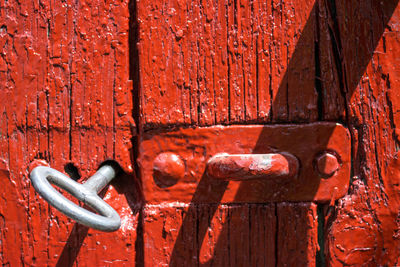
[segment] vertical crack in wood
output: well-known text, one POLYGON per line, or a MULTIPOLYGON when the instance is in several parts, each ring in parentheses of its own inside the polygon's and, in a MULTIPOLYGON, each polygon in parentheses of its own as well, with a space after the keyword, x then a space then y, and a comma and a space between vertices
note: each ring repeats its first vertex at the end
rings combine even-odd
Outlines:
MULTIPOLYGON (((76 34, 77 30, 76 23, 76 12, 77 14, 76 6, 73 6, 73 34, 74 32, 72 43, 72 56, 69 57, 68 67, 69 69, 69 82, 68 80, 69 86, 69 131, 68 135, 69 141, 69 160, 72 161, 72 154, 73 150, 72 148, 73 142, 72 138, 73 118, 73 96, 72 89, 73 91, 72 72, 73 66, 72 66, 76 49, 76 34)), ((68 16, 65 17, 68 19, 68 16)), ((69 25, 69 23, 66 24, 69 25)))
POLYGON ((252 204, 247 204, 247 213, 249 225, 248 223, 248 245, 249 243, 248 252, 249 258, 251 261, 252 255, 252 237, 251 239, 252 233, 252 226, 251 221, 252 217, 251 214, 251 210, 252 208, 256 209, 256 205, 252 206, 252 204))
POLYGON ((231 85, 230 70, 231 72, 230 65, 230 59, 231 53, 229 47, 229 1, 227 1, 226 4, 226 29, 227 27, 226 34, 227 34, 226 38, 227 60, 227 69, 228 91, 228 124, 231 123, 232 114, 231 113, 231 85))
POLYGON ((129 67, 129 78, 132 82, 133 86, 132 90, 133 104, 132 116, 136 125, 137 133, 133 135, 140 134, 141 125, 140 116, 141 94, 140 96, 139 58, 138 49, 137 45, 139 36, 139 24, 137 20, 137 13, 136 0, 130 0, 129 5, 129 67))
MULTIPOLYGON (((141 179, 138 162, 137 163, 140 136, 143 131, 140 116, 141 95, 140 90, 139 55, 138 51, 139 25, 137 17, 137 5, 136 0, 130 0, 128 5, 129 11, 129 35, 128 39, 129 45, 129 78, 132 82, 132 95, 133 99, 132 116, 137 128, 131 131, 135 131, 131 140, 133 149, 132 150, 132 162, 137 180, 137 182, 141 183, 141 179)), ((138 210, 138 219, 136 231, 137 237, 135 241, 135 257, 134 261, 136 266, 144 266, 144 232, 143 228, 144 220, 144 214, 143 205, 141 204, 138 210)))
POLYGON ((319 22, 320 24, 319 15, 319 4, 316 0, 315 7, 315 14, 314 14, 316 19, 315 26, 316 24, 315 32, 316 32, 314 41, 314 45, 315 67, 315 87, 317 94, 317 102, 318 116, 318 120, 321 121, 324 119, 324 111, 323 98, 324 98, 323 94, 324 92, 322 86, 321 79, 320 58, 320 29, 319 22))
MULTIPOLYGON (((257 104, 256 109, 256 114, 257 114, 256 118, 257 122, 260 121, 261 121, 260 114, 260 110, 259 106, 260 106, 259 92, 260 88, 259 83, 259 49, 258 44, 259 36, 262 34, 258 33, 256 36, 255 41, 255 47, 256 53, 255 51, 256 59, 256 101, 257 104)), ((253 10, 254 8, 252 4, 252 6, 252 12, 254 12, 253 10)), ((261 29, 258 30, 261 31, 261 29)), ((252 26, 253 28, 253 23, 252 26)))
POLYGON ((276 203, 272 204, 275 206, 275 228, 276 226, 275 233, 275 265, 278 266, 279 266, 279 250, 278 252, 279 246, 278 242, 279 236, 279 219, 278 208, 278 204, 276 203))
MULTIPOLYGON (((289 45, 289 40, 286 46, 286 65, 287 67, 286 72, 283 77, 287 76, 286 78, 287 80, 285 85, 286 95, 286 100, 285 98, 286 104, 286 116, 285 120, 287 121, 290 120, 290 115, 289 94, 289 75, 290 70, 289 69, 290 54, 289 45)), ((282 80, 281 82, 283 82, 282 80)))
MULTIPOLYGON (((272 122, 273 120, 273 97, 272 78, 272 68, 273 64, 272 57, 272 42, 269 42, 268 47, 269 51, 268 51, 270 56, 269 57, 269 67, 270 71, 269 76, 269 93, 270 97, 269 116, 269 121, 272 122)), ((270 4, 271 8, 271 17, 274 18, 274 4, 273 6, 274 0, 271 0, 270 4)), ((271 36, 274 36, 274 27, 271 27, 271 36)))
POLYGON ((349 122, 349 108, 348 101, 346 95, 348 91, 347 84, 346 72, 344 70, 345 66, 342 60, 342 54, 343 56, 341 41, 339 26, 339 22, 337 17, 336 0, 327 0, 327 4, 326 4, 328 12, 329 19, 331 22, 329 25, 328 29, 331 41, 332 52, 334 59, 336 70, 339 80, 340 92, 344 102, 345 106, 345 114, 347 125, 349 122))
POLYGON ((318 226, 317 227, 317 235, 319 250, 317 250, 316 255, 316 266, 319 267, 325 267, 326 265, 325 252, 325 222, 324 209, 324 205, 322 204, 318 204, 317 207, 317 217, 318 215, 317 222, 318 226))

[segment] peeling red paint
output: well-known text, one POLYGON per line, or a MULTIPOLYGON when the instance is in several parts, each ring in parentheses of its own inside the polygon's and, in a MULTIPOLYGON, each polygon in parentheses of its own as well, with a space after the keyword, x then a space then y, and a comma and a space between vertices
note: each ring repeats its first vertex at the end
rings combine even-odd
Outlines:
POLYGON ((14 266, 100 266, 124 263, 131 265, 135 263, 135 251, 137 216, 137 203, 134 183, 131 139, 135 129, 132 117, 132 85, 129 81, 129 14, 128 1, 109 2, 91 1, 46 1, 5 1, 0 4, 0 159, 7 163, 8 168, 6 177, 0 170, 0 183, 2 190, 0 197, 0 264, 14 266), (129 175, 120 183, 130 187, 119 189, 117 183, 108 189, 105 198, 122 216, 122 230, 113 235, 93 231, 76 224, 57 211, 51 208, 35 192, 28 177, 30 164, 42 159, 54 168, 63 172, 66 164, 71 163, 78 168, 83 178, 90 177, 105 159, 116 159, 129 175), (108 253, 112 247, 114 252, 108 253))
MULTIPOLYGON (((165 132, 150 131, 143 134, 140 139, 138 163, 143 184, 143 192, 146 202, 152 204, 167 202, 202 203, 257 203, 291 201, 310 201, 327 202, 345 195, 347 191, 350 175, 350 135, 346 128, 336 123, 319 122, 307 124, 280 124, 272 125, 220 126, 182 129, 165 132), (214 178, 210 172, 210 161, 220 153, 247 155, 277 153, 287 153, 291 155, 288 161, 292 163, 289 169, 291 175, 278 177, 279 170, 269 169, 265 172, 261 171, 250 174, 249 165, 252 160, 247 160, 248 166, 234 166, 235 170, 224 169, 225 177, 218 171, 224 168, 228 168, 228 163, 216 170, 214 165, 214 174, 219 176, 214 178), (165 151, 172 153, 181 159, 185 167, 180 173, 181 178, 169 186, 161 186, 158 182, 158 172, 154 172, 154 164, 158 165, 160 155, 165 155, 165 151), (340 159, 342 165, 331 177, 321 176, 314 166, 315 159, 327 150, 335 152, 340 159), (247 175, 259 176, 251 179, 247 175), (276 177, 270 177, 272 171, 276 177)), ((283 163, 281 157, 277 164, 283 163)), ((168 165, 164 164, 168 172, 168 165)))
MULTIPOLYGON (((258 266, 313 265, 341 266, 346 265, 395 266, 400 264, 399 160, 400 102, 399 12, 398 1, 331 1, 325 0, 301 1, 161 1, 149 0, 129 1, 9 1, 0 4, 0 218, 0 263, 7 265, 65 266, 142 265, 247 265, 258 266), (165 202, 156 204, 142 203, 141 189, 134 176, 136 131, 135 119, 138 124, 139 139, 152 131, 171 132, 171 128, 240 124, 308 123, 318 121, 340 122, 350 129, 352 150, 352 176, 345 196, 328 204, 300 203, 276 203, 206 204, 165 202), (100 164, 109 158, 120 163, 126 175, 109 187, 104 197, 122 216, 122 230, 112 234, 96 232, 77 225, 52 209, 36 195, 28 180, 30 164, 36 160, 45 160, 54 168, 62 171, 68 162, 77 167, 84 179, 94 173, 100 164)), ((315 167, 328 174, 336 168, 334 162, 319 169, 317 161, 315 167)), ((177 185, 183 179, 181 170, 172 174, 177 185)), ((202 157, 206 151, 193 149, 193 157, 202 157)))
POLYGON ((229 154, 225 153, 217 154, 208 161, 206 165, 206 174, 212 178, 228 181, 242 181, 254 179, 267 179, 272 180, 291 179, 289 178, 295 179, 299 172, 299 163, 297 158, 291 154, 286 152, 280 152, 282 153, 260 154, 229 154))

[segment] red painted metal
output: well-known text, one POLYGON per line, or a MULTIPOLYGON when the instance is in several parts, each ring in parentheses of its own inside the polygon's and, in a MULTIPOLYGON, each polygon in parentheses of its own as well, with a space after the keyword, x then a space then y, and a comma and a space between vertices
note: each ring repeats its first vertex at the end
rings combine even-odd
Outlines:
POLYGON ((335 174, 340 168, 340 163, 338 157, 331 152, 325 152, 316 157, 316 167, 321 176, 328 178, 335 174))
MULTIPOLYGON (((138 161, 142 175, 144 195, 147 203, 157 203, 178 201, 188 203, 258 203, 286 201, 316 201, 325 202, 335 200, 343 196, 347 192, 350 175, 350 134, 343 126, 333 123, 314 123, 312 124, 286 125, 217 126, 201 128, 190 128, 167 132, 148 132, 143 135, 140 145, 138 161), (186 168, 180 167, 179 172, 180 179, 169 186, 159 186, 157 182, 160 169, 159 160, 167 151, 179 159, 179 165, 184 164, 186 168), (333 151, 340 162, 337 170, 327 179, 316 170, 315 161, 326 151, 333 151), (261 170, 256 166, 252 171, 250 165, 266 159, 259 156, 246 157, 236 156, 221 156, 220 153, 237 154, 258 154, 277 153, 284 151, 294 156, 271 157, 275 167, 267 170, 261 170), (290 179, 282 177, 278 179, 248 179, 257 178, 263 175, 271 175, 280 176, 281 167, 285 167, 285 161, 289 172, 290 179), (298 163, 300 167, 298 174, 295 175, 298 163), (228 184, 222 180, 232 180, 228 184), (194 195, 198 195, 200 199, 195 199, 194 195), (215 192, 223 192, 222 196, 215 192)), ((329 160, 326 167, 319 158, 318 166, 327 170, 333 167, 329 160)))
POLYGON ((185 173, 185 165, 181 158, 177 155, 173 153, 169 152, 165 152, 160 154, 154 159, 153 164, 153 172, 155 184, 156 182, 159 187, 166 187, 171 186, 175 184, 184 177, 185 173))
POLYGON ((212 157, 206 164, 206 174, 210 177, 223 180, 232 181, 243 181, 253 179, 267 179, 276 180, 295 178, 299 171, 299 163, 296 157, 286 152, 281 153, 261 154, 233 154, 233 155, 225 153, 218 154, 212 157))

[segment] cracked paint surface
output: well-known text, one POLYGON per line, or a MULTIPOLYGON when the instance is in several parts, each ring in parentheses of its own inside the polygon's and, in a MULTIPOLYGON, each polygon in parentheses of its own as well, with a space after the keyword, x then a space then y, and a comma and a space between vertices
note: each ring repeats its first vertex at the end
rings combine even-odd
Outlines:
MULTIPOLYGON (((249 262, 253 265, 282 266, 326 264, 330 266, 355 265, 399 265, 399 145, 400 123, 399 34, 400 9, 397 1, 338 1, 334 0, 298 1, 154 1, 147 0, 133 1, 9 1, 0 2, 0 184, 0 260, 3 264, 44 266, 173 265, 242 265, 249 262), (305 123, 316 121, 336 121, 348 126, 352 139, 352 176, 347 195, 338 201, 324 205, 309 203, 219 204, 214 205, 171 203, 144 206, 134 178, 136 134, 151 130, 163 131, 170 128, 236 124, 305 123), (104 159, 116 159, 128 174, 108 189, 104 197, 121 214, 123 225, 118 233, 100 233, 77 225, 52 209, 36 195, 28 179, 29 165, 35 159, 43 159, 60 171, 70 162, 79 169, 83 178, 90 176, 104 159)), ((195 151, 194 156, 201 156, 204 151, 195 151)))
POLYGON ((107 159, 116 159, 129 175, 121 183, 133 185, 132 145, 131 140, 135 127, 132 117, 132 84, 129 80, 129 37, 129 13, 128 2, 74 1, 1 1, 0 9, 0 161, 6 163, 0 167, 0 181, 2 188, 0 195, 0 232, 0 261, 3 265, 18 266, 28 265, 45 266, 102 266, 114 263, 134 263, 137 216, 135 187, 110 186, 104 198, 118 211, 123 219, 122 230, 113 235, 97 232, 76 224, 54 209, 50 208, 35 192, 28 178, 30 163, 36 159, 42 159, 58 170, 63 171, 67 163, 75 165, 84 179, 95 173, 101 162, 107 159), (120 248, 113 253, 107 252, 114 247, 120 248))

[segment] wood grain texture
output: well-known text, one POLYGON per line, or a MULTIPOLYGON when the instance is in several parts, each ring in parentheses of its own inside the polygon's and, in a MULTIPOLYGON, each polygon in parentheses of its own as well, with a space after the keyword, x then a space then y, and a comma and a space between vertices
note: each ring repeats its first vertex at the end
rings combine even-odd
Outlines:
POLYGON ((317 248, 318 229, 317 222, 318 217, 317 212, 317 205, 313 203, 277 203, 277 210, 278 223, 277 228, 277 240, 276 240, 278 256, 277 257, 277 266, 316 266, 316 251, 320 248, 317 248))
POLYGON ((400 253, 399 232, 399 168, 398 155, 399 141, 398 137, 399 105, 399 60, 396 54, 399 44, 399 23, 400 17, 398 1, 381 2, 377 1, 336 1, 330 8, 336 48, 341 60, 338 68, 347 106, 347 120, 353 136, 353 147, 354 175, 349 194, 338 202, 335 211, 330 213, 326 233, 327 261, 330 266, 348 265, 391 266, 399 265, 400 253))
MULTIPOLYGON (((161 3, 142 1, 138 4, 139 21, 144 24, 140 29, 138 47, 140 60, 141 102, 140 113, 141 131, 182 126, 203 126, 216 124, 293 122, 298 123, 319 120, 339 121, 351 128, 353 143, 353 178, 348 195, 336 203, 321 208, 317 214, 321 230, 318 234, 321 241, 316 245, 316 223, 307 229, 305 220, 288 218, 284 215, 278 219, 287 220, 288 228, 292 223, 310 232, 306 239, 311 250, 303 254, 300 262, 313 265, 315 251, 322 255, 321 260, 331 266, 352 265, 398 265, 399 251, 398 234, 399 228, 398 171, 399 163, 397 151, 399 147, 398 112, 398 61, 395 54, 398 44, 398 1, 327 1, 319 0, 314 2, 296 1, 243 2, 239 1, 173 1, 161 3), (317 252, 325 246, 325 252, 317 252)), ((291 248, 282 248, 276 263, 281 263, 291 248)), ((304 204, 295 204, 286 214, 293 212, 304 204)), ((305 212, 314 218, 316 212, 314 207, 305 212)))
POLYGON ((131 141, 135 126, 132 119, 132 86, 129 82, 129 55, 128 51, 129 11, 127 1, 27 1, 1 1, 0 6, 0 153, 1 168, 0 181, 2 188, 0 210, 0 261, 3 265, 18 266, 54 266, 127 264, 131 266, 135 261, 136 220, 135 201, 132 172, 131 141), (45 159, 53 168, 63 171, 66 164, 71 163, 77 167, 83 177, 93 174, 101 162, 107 159, 117 159, 130 175, 124 178, 125 187, 111 186, 104 197, 122 216, 122 230, 115 234, 104 234, 78 225, 47 205, 35 192, 28 177, 28 165, 35 159, 45 159))
POLYGON ((259 205, 254 204, 236 205, 190 205, 171 203, 159 205, 147 205, 144 212, 145 266, 180 266, 184 265, 193 266, 243 266, 251 263, 252 266, 274 266, 276 261, 275 232, 277 220, 275 215, 276 211, 275 204, 259 205))
POLYGON ((245 266, 249 264, 253 266, 315 266, 317 246, 317 205, 310 203, 295 203, 223 205, 192 205, 171 203, 156 205, 147 205, 144 210, 144 216, 145 266, 180 266, 184 265, 195 266, 245 266))
POLYGON ((144 130, 155 128, 175 127, 181 125, 207 125, 258 122, 265 123, 278 121, 287 122, 316 121, 318 117, 318 93, 315 87, 315 52, 316 10, 312 1, 273 1, 269 2, 253 1, 174 1, 166 2, 140 1, 137 5, 137 12, 140 25, 138 45, 140 65, 141 96, 140 119, 144 130))
POLYGON ((328 266, 356 265, 399 266, 400 192, 399 127, 400 123, 399 68, 399 1, 344 1, 328 0, 306 1, 199 1, 138 1, 130 12, 127 2, 75 1, 23 1, 0 2, 0 182, 2 186, 0 210, 0 261, 10 265, 129 265, 138 264, 181 265, 242 265, 249 262, 255 265, 314 265, 317 252, 328 266), (120 184, 110 187, 105 197, 123 217, 123 230, 113 235, 92 231, 74 224, 49 206, 36 195, 28 179, 29 162, 38 158, 47 160, 54 168, 62 170, 67 163, 74 163, 85 177, 93 173, 100 162, 107 158, 117 159, 128 173, 132 173, 132 156, 133 116, 138 117, 140 133, 151 129, 167 130, 174 127, 225 124, 276 123, 283 122, 300 123, 320 120, 339 121, 350 128, 353 142, 353 174, 349 194, 336 203, 318 208, 312 203, 201 205, 184 206, 174 203, 143 207, 143 222, 137 212, 137 193, 132 185, 133 174, 126 176, 120 184), (136 51, 129 51, 129 12, 133 13, 138 32, 131 45, 136 51), (129 52, 131 65, 138 59, 136 83, 129 82, 129 52), (140 95, 140 106, 133 107, 134 94, 140 95), (139 242, 135 241, 138 228, 139 242))
MULTIPOLYGON (((182 1, 138 1, 137 6, 137 15, 139 23, 138 44, 140 87, 140 127, 139 132, 185 126, 203 126, 221 124, 275 123, 280 122, 312 122, 322 117, 319 99, 322 94, 316 86, 316 76, 317 22, 318 10, 312 1, 182 1)), ((194 205, 182 213, 181 208, 173 203, 148 206, 152 218, 144 220, 144 262, 149 265, 168 265, 175 266, 196 264, 215 266, 244 266, 250 262, 263 266, 285 265, 289 254, 299 262, 313 264, 318 249, 316 236, 317 226, 316 207, 306 203, 281 204, 286 208, 277 214, 275 204, 268 204, 266 212, 263 205, 252 204, 230 206, 194 205), (197 235, 197 253, 192 256, 185 254, 187 235, 197 235), (162 230, 169 216, 176 218, 173 226, 163 238, 162 230), (287 244, 282 240, 294 234, 299 228, 299 239, 290 239, 287 244), (193 223, 200 220, 199 227, 194 229, 193 223), (219 218, 216 225, 211 218, 219 218), (312 213, 311 223, 306 218, 312 213), (278 229, 286 229, 277 235, 278 229)), ((340 111, 332 114, 331 110, 327 109, 331 119, 338 119, 340 111)), ((324 100, 329 102, 331 94, 324 92, 324 100)))

